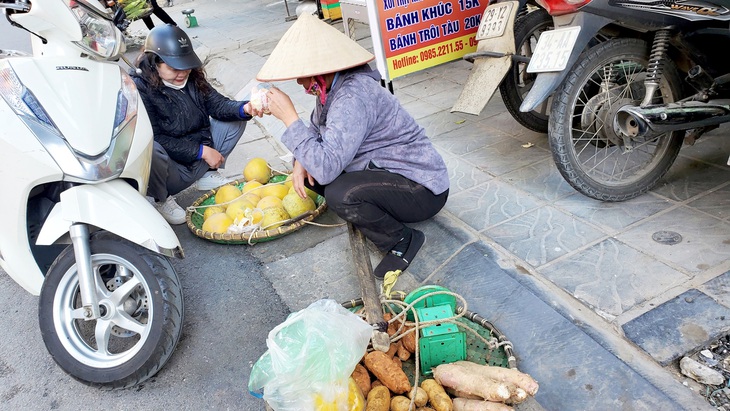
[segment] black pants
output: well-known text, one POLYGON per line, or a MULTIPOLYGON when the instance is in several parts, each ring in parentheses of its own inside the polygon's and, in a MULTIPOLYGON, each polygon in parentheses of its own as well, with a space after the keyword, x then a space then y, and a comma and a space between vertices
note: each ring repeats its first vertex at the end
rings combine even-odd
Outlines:
MULTIPOLYGON (((158 6, 156 0, 150 0, 152 7, 152 13, 157 17, 164 23, 172 25, 177 26, 176 22, 170 17, 165 10, 158 6)), ((149 30, 155 27, 150 15, 142 19, 145 24, 149 30)))
POLYGON ((448 197, 448 190, 436 196, 430 190, 400 175, 383 170, 365 170, 354 172, 343 173, 327 186, 317 185, 309 188, 325 197, 328 206, 341 218, 355 226, 383 252, 389 251, 401 238, 406 223, 413 223, 423 221, 436 215, 444 206, 448 197))

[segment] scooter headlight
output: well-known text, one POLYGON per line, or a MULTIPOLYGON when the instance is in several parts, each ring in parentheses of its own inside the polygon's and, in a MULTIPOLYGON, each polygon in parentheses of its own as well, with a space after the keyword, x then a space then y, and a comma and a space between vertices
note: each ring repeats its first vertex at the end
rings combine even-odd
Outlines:
POLYGON ((98 56, 106 59, 110 59, 114 58, 124 51, 122 49, 123 43, 121 34, 114 24, 109 18, 102 15, 82 0, 72 0, 69 5, 74 15, 77 19, 82 30, 82 40, 75 43, 90 54, 98 56))
POLYGON ((38 123, 50 129, 59 134, 58 128, 32 92, 24 86, 10 65, 8 61, 0 59, 0 94, 10 107, 20 116, 38 123))
POLYGON ((115 114, 113 136, 117 136, 137 115, 138 105, 138 96, 134 82, 130 76, 120 68, 121 78, 121 87, 118 93, 115 114))

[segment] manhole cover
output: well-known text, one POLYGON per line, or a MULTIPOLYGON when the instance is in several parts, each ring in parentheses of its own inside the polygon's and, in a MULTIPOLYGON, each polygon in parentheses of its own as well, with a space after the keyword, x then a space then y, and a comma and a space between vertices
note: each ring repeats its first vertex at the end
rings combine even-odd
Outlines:
POLYGON ((679 233, 671 231, 658 231, 652 234, 652 239, 660 244, 671 245, 677 244, 682 241, 682 237, 679 233))

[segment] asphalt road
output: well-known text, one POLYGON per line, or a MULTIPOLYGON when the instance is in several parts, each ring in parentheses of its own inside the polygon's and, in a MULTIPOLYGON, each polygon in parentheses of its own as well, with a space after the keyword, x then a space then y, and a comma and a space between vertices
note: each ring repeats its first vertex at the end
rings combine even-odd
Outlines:
MULTIPOLYGON (((262 273, 262 268, 247 246, 215 244, 194 236, 185 225, 174 227, 186 253, 186 259, 172 261, 184 287, 185 314, 182 337, 170 361, 157 375, 141 386, 132 389, 109 392, 81 384, 64 373, 55 363, 46 350, 38 326, 38 298, 30 295, 0 270, 0 330, 0 410, 83 410, 94 409, 117 410, 256 410, 263 409, 263 402, 250 395, 246 390, 250 369, 253 364, 266 349, 265 340, 269 331, 284 320, 289 312, 262 273)), ((189 203, 199 196, 199 192, 191 191, 180 196, 181 202, 189 203)))

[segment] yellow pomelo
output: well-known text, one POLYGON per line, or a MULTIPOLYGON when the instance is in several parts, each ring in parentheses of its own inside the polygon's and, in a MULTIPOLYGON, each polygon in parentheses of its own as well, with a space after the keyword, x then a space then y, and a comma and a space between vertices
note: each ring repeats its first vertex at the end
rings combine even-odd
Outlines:
POLYGON ((263 209, 276 206, 282 206, 282 200, 279 198, 275 196, 266 196, 261 199, 256 205, 257 208, 263 209))
POLYGON ((252 158, 246 165, 243 171, 243 174, 246 181, 257 181, 262 184, 266 184, 269 180, 271 176, 271 170, 268 164, 265 159, 261 158, 252 158))
POLYGON ((284 208, 280 206, 276 206, 263 209, 263 217, 261 221, 261 228, 267 230, 276 228, 282 225, 282 222, 290 218, 288 214, 284 208))
POLYGON ((292 176, 293 175, 289 174, 284 182, 284 184, 288 189, 292 187, 293 185, 292 176))
POLYGON ((202 226, 202 230, 205 231, 217 233, 225 233, 233 221, 226 213, 217 213, 212 215, 206 220, 204 222, 202 226))
POLYGON ((288 193, 288 188, 284 184, 278 183, 274 183, 270 184, 266 184, 257 192, 261 197, 270 196, 274 196, 283 199, 288 193))
POLYGON ((335 398, 328 400, 320 393, 314 393, 314 411, 336 411, 340 410, 355 411, 361 411, 365 409, 366 402, 361 390, 352 377, 349 378, 348 391, 340 390, 336 391, 335 398))
MULTIPOLYGON (((312 190, 306 187, 305 186, 305 191, 308 197, 312 199, 315 203, 316 205, 316 201, 318 197, 318 194, 312 190)), ((292 193, 296 194, 296 192, 293 186, 289 189, 288 194, 292 193)))
POLYGON ((245 199, 240 199, 230 204, 227 208, 225 212, 229 217, 235 221, 238 218, 245 215, 246 210, 254 209, 255 205, 245 199))
POLYGON ((287 212, 291 217, 295 217, 303 214, 308 211, 312 211, 316 209, 316 206, 313 200, 309 196, 303 199, 299 197, 298 193, 291 193, 286 195, 282 201, 282 205, 287 212))
POLYGON ((231 201, 241 196, 241 191, 234 185, 224 185, 217 190, 215 194, 215 204, 227 204, 231 201))
POLYGON ((263 184, 257 181, 247 181, 243 186, 242 191, 243 193, 247 193, 252 192, 259 196, 261 196, 260 192, 263 185, 263 184))
POLYGON ((212 214, 221 213, 225 212, 225 207, 221 206, 208 206, 210 207, 206 207, 204 211, 203 216, 204 221, 208 219, 212 214))
POLYGON ((251 219, 251 224, 259 224, 262 220, 264 216, 263 211, 260 209, 256 208, 251 210, 247 210, 246 215, 247 218, 251 219))
POLYGON ((244 194, 242 198, 249 201, 250 202, 255 205, 261 198, 261 196, 253 192, 248 192, 244 194))

